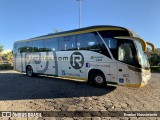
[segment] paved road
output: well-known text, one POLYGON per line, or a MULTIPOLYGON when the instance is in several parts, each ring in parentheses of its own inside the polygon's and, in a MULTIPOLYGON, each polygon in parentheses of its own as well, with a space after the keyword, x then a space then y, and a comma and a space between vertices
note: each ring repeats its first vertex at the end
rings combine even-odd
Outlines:
MULTIPOLYGON (((137 89, 120 86, 108 86, 104 88, 97 88, 93 86, 86 83, 67 80, 50 77, 41 76, 33 77, 28 77, 23 74, 14 71, 8 70, 10 71, 0 71, 0 111, 56 111, 55 114, 60 116, 59 117, 31 118, 28 119, 50 120, 55 119, 71 120, 74 119, 86 119, 90 120, 91 118, 97 120, 105 119, 112 120, 126 119, 127 120, 137 120, 135 119, 144 120, 144 119, 151 120, 156 120, 160 119, 156 117, 116 117, 107 117, 107 115, 111 115, 115 116, 120 115, 115 111, 160 111, 160 73, 153 73, 151 81, 145 87, 137 89), (73 112, 67 113, 61 113, 57 111, 85 111, 87 112, 77 113, 75 114, 83 114, 79 116, 85 116, 85 118, 77 116, 73 117, 66 117, 62 114, 68 114, 72 116, 73 112)), ((13 118, 16 119, 21 119, 23 118, 13 118)))

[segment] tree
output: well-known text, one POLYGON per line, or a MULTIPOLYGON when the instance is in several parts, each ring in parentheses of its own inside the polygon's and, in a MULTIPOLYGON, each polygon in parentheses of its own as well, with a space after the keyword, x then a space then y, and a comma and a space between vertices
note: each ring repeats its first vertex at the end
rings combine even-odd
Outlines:
POLYGON ((52 30, 55 32, 53 33, 58 33, 60 31, 57 29, 52 30))
POLYGON ((6 52, 4 55, 5 60, 9 63, 12 64, 13 62, 13 55, 12 51, 8 51, 10 52, 6 52))
POLYGON ((0 65, 2 62, 2 53, 1 53, 3 50, 3 45, 0 44, 0 65))
POLYGON ((149 59, 151 66, 157 66, 160 62, 160 50, 158 49, 156 49, 154 54, 152 55, 151 56, 149 59))
POLYGON ((0 52, 4 51, 3 50, 3 45, 0 44, 0 52))
POLYGON ((64 30, 54 29, 53 30, 54 33, 62 32, 64 30))
POLYGON ((160 49, 156 49, 155 52, 155 53, 160 55, 160 49))

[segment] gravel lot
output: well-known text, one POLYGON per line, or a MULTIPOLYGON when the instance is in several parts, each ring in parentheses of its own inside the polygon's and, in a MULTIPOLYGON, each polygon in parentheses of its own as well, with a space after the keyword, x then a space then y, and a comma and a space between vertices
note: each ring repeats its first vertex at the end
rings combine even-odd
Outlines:
MULTIPOLYGON (((108 86, 104 88, 97 88, 93 86, 86 83, 80 82, 51 77, 42 76, 32 77, 28 77, 23 74, 10 70, 6 71, 0 71, 0 111, 57 111, 54 113, 60 117, 47 117, 23 118, 25 120, 35 119, 42 120, 52 120, 56 119, 61 120, 84 119, 91 120, 89 119, 102 120, 100 119, 117 120, 121 119, 130 120, 137 120, 135 119, 142 120, 160 120, 160 118, 156 117, 120 117, 122 116, 116 117, 108 117, 108 115, 117 116, 118 113, 115 111, 160 111, 160 73, 153 73, 151 81, 145 87, 137 89, 135 88, 130 88, 122 86, 108 86), (85 117, 76 116, 72 117, 72 113, 64 113, 70 115, 70 117, 64 117, 63 112, 57 112, 60 111, 87 111, 80 114, 85 117)), ((10 119, 17 120, 22 120, 22 118, 12 118, 10 119)), ((0 118, 4 120, 9 118, 0 118)))

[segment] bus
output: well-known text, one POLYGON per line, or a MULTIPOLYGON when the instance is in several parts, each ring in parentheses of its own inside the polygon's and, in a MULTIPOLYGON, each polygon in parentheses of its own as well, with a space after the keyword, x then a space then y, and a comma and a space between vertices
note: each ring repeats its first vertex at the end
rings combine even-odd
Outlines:
POLYGON ((21 72, 25 72, 27 76, 31 77, 32 76, 37 74, 44 75, 51 75, 59 77, 62 77, 79 80, 91 83, 99 87, 104 86, 108 84, 121 85, 137 88, 141 87, 147 84, 151 77, 150 66, 146 55, 145 54, 147 47, 146 42, 142 39, 138 37, 134 36, 133 32, 123 27, 115 26, 99 25, 101 26, 92 26, 73 30, 45 35, 25 40, 16 41, 13 46, 14 62, 14 69, 21 72))

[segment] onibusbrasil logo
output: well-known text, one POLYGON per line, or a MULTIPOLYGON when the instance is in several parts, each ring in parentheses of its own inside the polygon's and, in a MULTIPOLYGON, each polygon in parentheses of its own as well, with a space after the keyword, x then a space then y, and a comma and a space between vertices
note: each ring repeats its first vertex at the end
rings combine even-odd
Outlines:
POLYGON ((83 67, 84 63, 84 59, 83 55, 79 52, 76 52, 72 53, 72 54, 70 58, 70 62, 71 66, 75 69, 79 69, 83 67))

